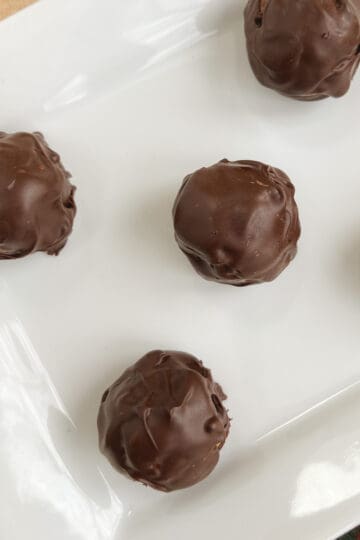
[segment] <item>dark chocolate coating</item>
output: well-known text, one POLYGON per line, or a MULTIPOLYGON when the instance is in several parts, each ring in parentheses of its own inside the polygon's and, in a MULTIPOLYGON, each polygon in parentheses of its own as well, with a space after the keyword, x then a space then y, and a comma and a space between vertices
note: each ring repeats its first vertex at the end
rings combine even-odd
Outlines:
POLYGON ((186 177, 175 201, 173 209, 175 236, 180 248, 188 258, 197 272, 206 279, 237 286, 242 286, 269 281, 278 276, 295 256, 297 241, 300 235, 300 228, 297 206, 294 199, 294 187, 287 176, 280 170, 256 161, 240 161, 230 162, 225 159, 210 167, 204 167, 186 177))
POLYGON ((221 402, 226 398, 220 386, 212 381, 211 371, 203 367, 202 362, 191 355, 183 352, 154 350, 148 353, 125 372, 103 395, 98 417, 99 442, 101 450, 117 470, 144 484, 165 492, 189 487, 207 477, 218 462, 219 453, 229 432, 230 420, 221 402))
POLYGON ((340 97, 348 91, 353 76, 358 66, 360 57, 360 0, 249 0, 245 10, 245 29, 249 61, 256 77, 265 86, 273 89, 284 95, 301 100, 316 100, 331 96, 340 97))
POLYGON ((50 149, 41 133, 28 133, 22 132, 11 134, 0 132, 0 259, 12 259, 21 257, 36 251, 43 251, 51 255, 56 255, 64 246, 71 231, 76 209, 73 196, 75 189, 69 182, 70 174, 64 168, 57 153, 50 149))

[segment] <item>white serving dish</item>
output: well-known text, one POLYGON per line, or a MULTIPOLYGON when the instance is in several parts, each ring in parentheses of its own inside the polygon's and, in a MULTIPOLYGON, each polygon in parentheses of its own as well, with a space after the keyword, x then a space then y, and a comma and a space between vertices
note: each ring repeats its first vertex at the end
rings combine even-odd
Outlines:
POLYGON ((234 0, 106 0, 44 0, 0 24, 0 90, 2 131, 40 130, 61 156, 77 187, 78 214, 70 241, 58 259, 39 254, 21 260, 1 262, 0 281, 0 403, 1 539, 59 540, 178 539, 185 538, 275 540, 326 540, 360 521, 360 393, 357 385, 360 373, 360 193, 357 121, 359 110, 360 75, 345 98, 314 103, 300 103, 283 98, 257 84, 248 66, 242 28, 242 6, 234 0), (148 350, 160 347, 186 350, 201 357, 228 394, 233 426, 216 471, 204 482, 190 490, 164 495, 133 483, 114 472, 97 450, 96 415, 101 393, 125 368, 148 350), (222 158, 257 159, 285 169, 296 185, 303 231, 298 256, 286 271, 272 284, 238 289, 206 282, 194 273, 172 239, 171 205, 184 174, 222 158))

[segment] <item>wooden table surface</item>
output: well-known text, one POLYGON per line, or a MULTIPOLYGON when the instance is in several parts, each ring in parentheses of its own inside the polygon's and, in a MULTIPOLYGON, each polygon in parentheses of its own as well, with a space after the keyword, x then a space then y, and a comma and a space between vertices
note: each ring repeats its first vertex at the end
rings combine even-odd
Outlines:
POLYGON ((37 0, 0 0, 0 20, 5 18, 14 13, 36 1, 37 0))

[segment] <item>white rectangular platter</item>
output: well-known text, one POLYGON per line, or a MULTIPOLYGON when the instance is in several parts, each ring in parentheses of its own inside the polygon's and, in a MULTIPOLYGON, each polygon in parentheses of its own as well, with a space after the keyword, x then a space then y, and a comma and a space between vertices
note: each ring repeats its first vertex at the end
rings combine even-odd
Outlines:
POLYGON ((259 85, 248 67, 242 25, 242 3, 231 0, 44 0, 0 24, 0 75, 1 131, 42 131, 72 173, 78 207, 74 231, 63 253, 53 258, 41 254, 0 264, 0 440, 1 504, 0 537, 9 540, 143 540, 191 539, 326 540, 360 521, 360 392, 357 387, 360 374, 360 181, 358 117, 360 112, 360 75, 344 99, 302 104, 279 96, 259 85), (203 483, 187 491, 165 495, 132 483, 112 470, 97 450, 96 415, 102 391, 130 364, 151 348, 185 349, 201 358, 227 392, 233 426, 216 471, 203 483), (260 160, 284 169, 295 184, 303 231, 296 259, 274 283, 240 289, 207 282, 196 275, 174 242, 170 210, 183 176, 195 169, 223 158, 260 160))

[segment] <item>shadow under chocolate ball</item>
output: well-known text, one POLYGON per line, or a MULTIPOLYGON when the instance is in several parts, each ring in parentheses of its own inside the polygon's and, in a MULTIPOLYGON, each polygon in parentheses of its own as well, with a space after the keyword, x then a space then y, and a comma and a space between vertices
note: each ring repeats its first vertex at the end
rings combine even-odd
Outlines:
POLYGON ((256 161, 239 161, 231 162, 225 159, 214 165, 202 168, 186 177, 174 203, 173 216, 176 240, 180 248, 200 275, 207 279, 236 286, 242 286, 270 281, 277 277, 295 256, 300 230, 297 206, 294 199, 295 188, 285 173, 280 170, 256 161))

